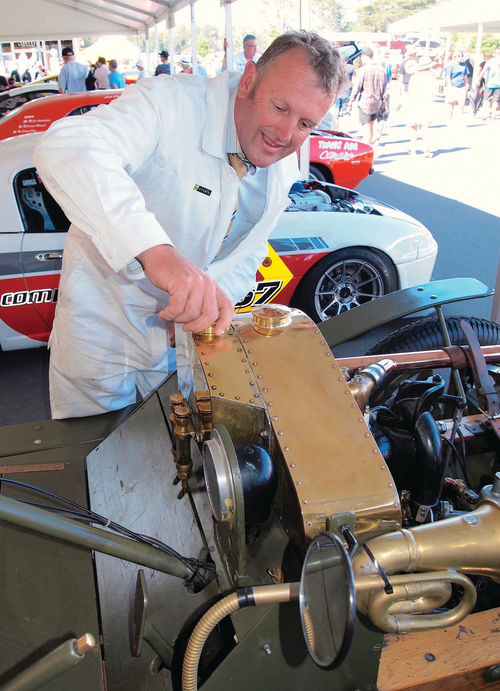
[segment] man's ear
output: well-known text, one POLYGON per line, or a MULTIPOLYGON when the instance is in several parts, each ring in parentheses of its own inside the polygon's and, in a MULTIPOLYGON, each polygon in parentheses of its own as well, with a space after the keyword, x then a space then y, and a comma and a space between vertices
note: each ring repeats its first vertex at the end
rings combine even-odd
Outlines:
POLYGON ((252 91, 255 85, 257 78, 257 66, 253 61, 249 61, 246 65, 242 76, 240 80, 238 85, 237 94, 239 98, 243 99, 247 98, 252 91))

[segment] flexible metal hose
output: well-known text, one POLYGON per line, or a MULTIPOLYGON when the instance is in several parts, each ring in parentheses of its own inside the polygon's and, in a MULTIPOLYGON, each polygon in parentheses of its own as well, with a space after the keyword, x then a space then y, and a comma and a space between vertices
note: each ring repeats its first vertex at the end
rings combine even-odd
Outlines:
POLYGON ((196 626, 192 633, 184 656, 182 674, 182 691, 197 691, 197 685, 198 665, 202 650, 207 639, 214 627, 225 617, 242 607, 256 605, 266 605, 279 602, 287 602, 298 599, 299 593, 299 583, 285 583, 273 585, 249 587, 230 594, 214 605, 205 613, 196 626))
POLYGON ((197 676, 199 659, 204 645, 209 635, 216 625, 225 617, 239 609, 239 603, 237 593, 232 593, 210 608, 200 620, 192 633, 184 656, 182 672, 182 691, 197 691, 197 676))

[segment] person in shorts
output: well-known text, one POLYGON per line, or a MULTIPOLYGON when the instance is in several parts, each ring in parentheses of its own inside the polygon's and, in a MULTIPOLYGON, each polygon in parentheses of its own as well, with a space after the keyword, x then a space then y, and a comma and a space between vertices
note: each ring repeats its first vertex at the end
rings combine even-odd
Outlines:
POLYGON ((500 47, 495 52, 494 56, 486 62, 479 76, 479 83, 484 77, 484 100, 489 106, 489 113, 483 116, 486 120, 487 117, 494 118, 495 116, 494 107, 497 111, 500 107, 500 47))
POLYGON ((352 94, 350 100, 350 106, 358 100, 359 120, 365 131, 364 139, 371 145, 379 138, 378 131, 376 134, 374 125, 377 119, 378 114, 382 105, 387 103, 387 78, 384 69, 379 65, 374 62, 374 54, 372 49, 368 47, 363 50, 362 57, 362 66, 358 71, 354 79, 352 94))

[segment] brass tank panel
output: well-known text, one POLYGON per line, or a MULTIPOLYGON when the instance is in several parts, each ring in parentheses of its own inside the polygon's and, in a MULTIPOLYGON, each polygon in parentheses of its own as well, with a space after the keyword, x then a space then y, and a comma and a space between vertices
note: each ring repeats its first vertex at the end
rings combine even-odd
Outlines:
MULTIPOLYGON (((264 409, 274 434, 275 447, 279 449, 282 463, 289 480, 288 485, 293 487, 303 523, 299 530, 309 540, 326 528, 329 517, 339 512, 352 511, 355 516, 355 533, 364 540, 401 526, 401 512, 397 491, 390 473, 334 357, 316 325, 302 312, 277 305, 255 309, 253 314, 238 314, 226 334, 209 340, 195 333, 193 339, 211 398, 214 412, 220 408, 221 399, 242 403, 247 417, 252 408, 264 409)), ((238 407, 232 406, 232 416, 238 417, 238 407)))

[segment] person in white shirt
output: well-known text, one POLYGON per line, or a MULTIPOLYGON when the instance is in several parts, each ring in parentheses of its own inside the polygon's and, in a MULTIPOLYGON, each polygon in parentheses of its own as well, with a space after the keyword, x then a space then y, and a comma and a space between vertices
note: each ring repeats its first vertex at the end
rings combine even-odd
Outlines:
POLYGON ((142 59, 139 59, 136 64, 136 66, 138 70, 137 81, 138 81, 146 77, 150 76, 144 67, 144 63, 143 63, 142 59))
POLYGON ((107 62, 105 58, 101 56, 98 59, 96 63, 97 67, 94 73, 94 76, 96 80, 96 89, 110 89, 109 80, 109 75, 110 71, 107 62))
MULTIPOLYGON (((256 36, 252 34, 247 34, 243 40, 243 51, 240 52, 233 55, 233 71, 244 73, 243 72, 247 62, 252 61, 256 63, 260 57, 257 53, 258 47, 256 36)), ((224 57, 222 67, 222 71, 227 70, 227 58, 226 54, 227 46, 227 41, 224 44, 224 57)))

